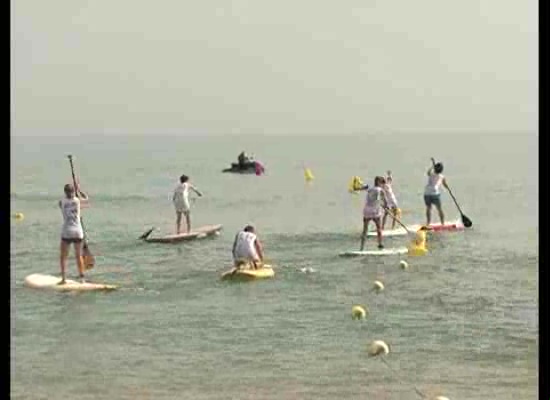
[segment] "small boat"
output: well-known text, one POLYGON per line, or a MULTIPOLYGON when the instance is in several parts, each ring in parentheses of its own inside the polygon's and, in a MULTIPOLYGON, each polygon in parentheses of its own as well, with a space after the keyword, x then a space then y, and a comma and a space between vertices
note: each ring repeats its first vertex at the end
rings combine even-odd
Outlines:
POLYGON ((255 174, 256 172, 256 162, 249 162, 242 164, 242 165, 238 163, 232 163, 230 168, 225 168, 227 169, 222 170, 222 172, 227 172, 245 174, 255 174))

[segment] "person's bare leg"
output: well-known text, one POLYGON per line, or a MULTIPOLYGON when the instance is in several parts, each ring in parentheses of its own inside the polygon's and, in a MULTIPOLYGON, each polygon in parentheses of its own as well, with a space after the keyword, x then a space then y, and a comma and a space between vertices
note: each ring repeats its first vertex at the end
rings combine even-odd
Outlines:
POLYGON ((427 221, 426 225, 429 226, 431 222, 431 207, 433 206, 429 205, 431 206, 426 206, 426 221, 427 221))
POLYGON ((191 229, 191 222, 190 215, 190 211, 186 211, 188 212, 185 212, 185 215, 187 227, 187 233, 190 233, 191 229))
POLYGON ((380 218, 375 218, 373 220, 376 226, 378 243, 378 247, 379 249, 383 248, 382 241, 382 234, 381 223, 380 218))
POLYGON ((360 251, 363 251, 365 242, 367 235, 368 225, 369 219, 363 218, 363 229, 361 237, 361 240, 360 251))
POLYGON ((178 234, 180 233, 181 221, 182 216, 182 212, 178 211, 176 213, 177 217, 176 222, 176 234, 178 234))
MULTIPOLYGON (((391 229, 394 230, 395 228, 396 222, 395 218, 392 218, 392 225, 391 229)), ((392 211, 392 215, 395 217, 397 217, 397 208, 394 208, 392 211)))
POLYGON ((441 225, 444 225, 444 215, 441 204, 437 205, 436 205, 439 215, 441 223, 441 225))
POLYGON ((68 253, 69 245, 61 239, 60 248, 60 262, 61 276, 62 280, 58 283, 63 284, 65 283, 66 275, 66 264, 68 253))
POLYGON ((382 229, 385 229, 385 226, 387 218, 389 212, 386 209, 384 212, 384 215, 382 219, 382 229))
POLYGON ((74 244, 75 256, 77 264, 77 266, 79 274, 79 278, 82 280, 84 279, 84 263, 82 255, 82 242, 75 242, 74 244))

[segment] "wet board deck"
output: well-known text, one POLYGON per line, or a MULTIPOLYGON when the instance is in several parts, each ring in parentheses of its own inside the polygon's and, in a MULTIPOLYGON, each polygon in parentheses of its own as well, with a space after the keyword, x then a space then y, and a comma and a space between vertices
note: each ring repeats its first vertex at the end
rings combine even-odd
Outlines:
MULTIPOLYGON (((429 225, 430 230, 435 232, 446 231, 461 231, 465 229, 465 228, 461 221, 452 221, 454 222, 449 222, 442 225, 439 223, 433 223, 429 225)), ((418 224, 412 225, 407 227, 410 231, 415 232, 424 225, 418 224)))
POLYGON ((257 269, 243 269, 237 270, 233 268, 221 274, 221 280, 233 280, 244 281, 260 279, 272 278, 275 274, 273 270, 270 265, 265 265, 261 268, 257 269))
POLYGON ((401 247, 399 248, 392 248, 378 249, 358 251, 359 250, 351 251, 353 250, 343 252, 338 255, 348 257, 369 256, 379 256, 396 255, 407 254, 409 250, 405 247, 401 247))
MULTIPOLYGON (((402 228, 396 228, 392 230, 383 230, 382 232, 382 236, 385 237, 398 236, 407 235, 408 233, 405 229, 401 227, 402 228)), ((367 232, 367 237, 375 237, 377 236, 377 232, 375 231, 371 231, 367 232)))
POLYGON ((60 276, 56 276, 44 274, 37 274, 28 275, 25 279, 24 284, 28 287, 38 289, 43 289, 59 291, 86 291, 109 290, 114 290, 118 288, 118 286, 109 284, 102 283, 86 282, 82 283, 71 279, 66 279, 66 283, 62 285, 58 285, 62 278, 60 276))
MULTIPOLYGON (((434 223, 429 225, 432 231, 436 232, 443 231, 460 231, 465 229, 463 224, 459 221, 455 221, 442 225, 439 223, 434 223)), ((401 236, 409 234, 403 227, 399 227, 392 230, 382 230, 382 237, 401 236)), ((407 228, 411 233, 417 232, 423 225, 421 224, 414 224, 412 225, 408 225, 407 228)), ((377 235, 376 230, 367 232, 367 237, 376 237, 377 235)))
POLYGON ((147 242, 156 243, 176 243, 182 241, 198 239, 204 238, 216 235, 219 235, 220 230, 222 229, 222 224, 217 225, 209 225, 205 226, 195 229, 188 233, 175 234, 167 235, 159 237, 150 237, 143 239, 147 242))

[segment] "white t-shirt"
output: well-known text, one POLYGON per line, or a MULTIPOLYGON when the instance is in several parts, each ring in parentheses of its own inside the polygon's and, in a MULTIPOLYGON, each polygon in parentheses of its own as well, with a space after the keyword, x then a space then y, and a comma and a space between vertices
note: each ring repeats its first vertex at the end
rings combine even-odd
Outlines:
POLYGON ((397 203, 396 198, 391 185, 390 183, 386 183, 386 184, 382 186, 385 196, 387 202, 387 206, 388 208, 392 208, 397 207, 397 203))
POLYGON ((189 188, 192 186, 187 182, 183 183, 179 183, 176 187, 174 191, 173 203, 177 211, 187 211, 190 209, 189 198, 189 188))
POLYGON ((255 243, 257 237, 255 233, 242 231, 237 234, 237 239, 234 254, 234 259, 237 260, 239 259, 254 260, 258 261, 259 259, 254 243, 255 243))
POLYGON ((381 200, 382 202, 383 191, 381 187, 375 186, 367 190, 365 206, 363 212, 365 218, 378 218, 382 213, 381 200))
POLYGON ((63 217, 63 223, 61 233, 61 238, 72 239, 83 239, 83 231, 82 226, 80 220, 80 201, 76 196, 70 199, 64 198, 60 201, 59 205, 61 209, 63 217))
POLYGON ((440 193, 440 187, 442 184, 444 177, 442 174, 432 173, 428 176, 428 182, 425 188, 424 194, 427 195, 439 195, 440 193))

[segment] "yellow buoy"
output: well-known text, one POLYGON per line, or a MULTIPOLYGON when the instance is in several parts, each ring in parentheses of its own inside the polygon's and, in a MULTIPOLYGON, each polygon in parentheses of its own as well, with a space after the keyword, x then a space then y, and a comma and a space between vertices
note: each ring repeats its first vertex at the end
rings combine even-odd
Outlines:
POLYGON ((314 180, 314 177, 311 170, 308 168, 307 167, 304 171, 304 175, 306 182, 310 182, 314 180))
POLYGON ((366 317, 367 313, 367 311, 361 306, 357 305, 352 308, 352 319, 363 319, 366 317))
POLYGON ((376 340, 371 343, 368 348, 368 352, 369 356, 372 356, 385 355, 389 353, 389 347, 384 341, 380 340, 376 340))
POLYGON ((375 280, 373 286, 373 290, 377 292, 380 292, 384 290, 384 285, 381 281, 377 280, 375 280))
POLYGON ((403 269, 408 269, 408 267, 409 267, 407 262, 403 260, 401 260, 400 263, 400 267, 403 269))
POLYGON ((426 227, 421 227, 416 233, 414 240, 410 244, 408 248, 408 254, 414 256, 418 256, 425 255, 428 251, 426 247, 426 227))
POLYGON ((15 219, 20 221, 24 219, 24 214, 22 213, 16 213, 15 215, 15 219))

